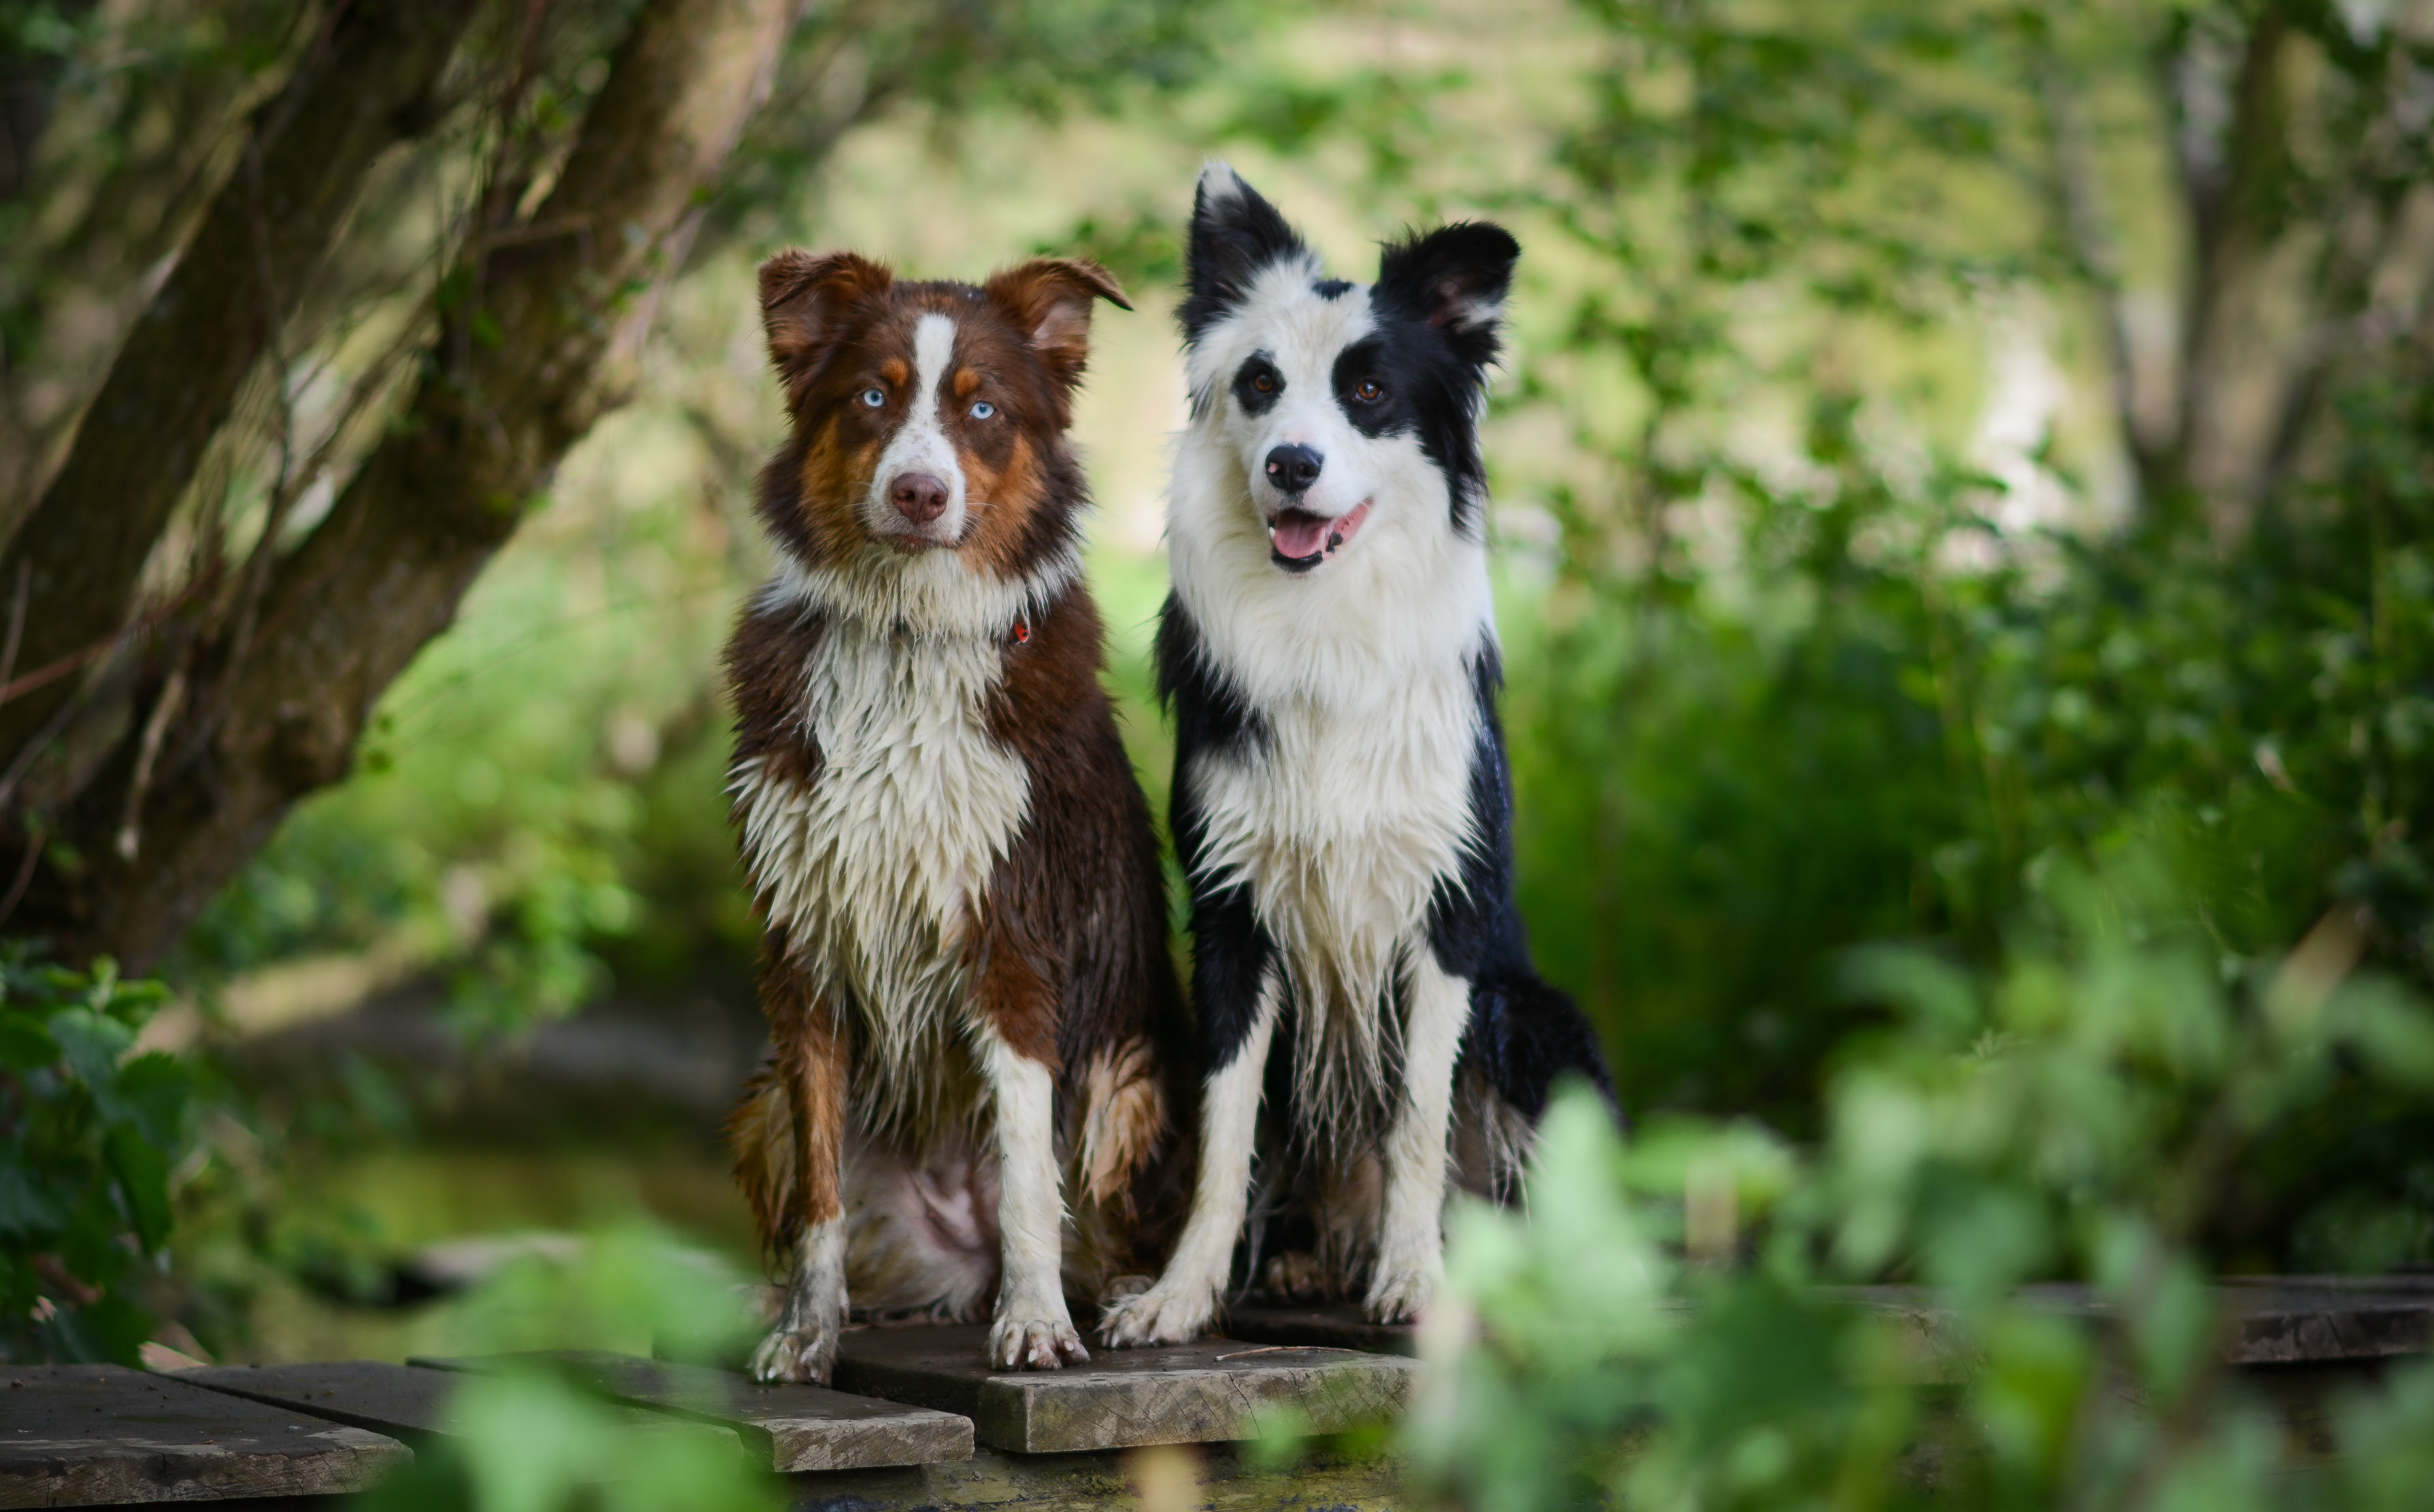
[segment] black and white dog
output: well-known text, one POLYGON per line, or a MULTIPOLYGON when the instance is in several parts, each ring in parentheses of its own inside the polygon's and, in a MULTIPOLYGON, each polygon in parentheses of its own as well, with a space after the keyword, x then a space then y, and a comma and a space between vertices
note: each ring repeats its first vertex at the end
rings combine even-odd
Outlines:
POLYGON ((1157 641, 1160 682, 1177 726, 1171 828, 1191 889, 1195 1004, 1207 1074, 1194 1205, 1174 1256, 1155 1286, 1110 1308, 1102 1329, 1110 1344, 1188 1340, 1211 1322, 1244 1228, 1255 1146, 1262 1149, 1262 1210, 1290 1212, 1313 1249, 1270 1263, 1270 1285, 1363 1295, 1373 1318, 1409 1319, 1430 1300, 1442 1271, 1440 1215, 1450 1180, 1494 1194, 1509 1187, 1553 1079, 1568 1071, 1612 1092, 1592 1033, 1571 1002, 1535 974, 1511 890, 1511 781, 1495 702, 1501 675, 1485 557, 1485 482, 1478 428, 1518 244, 1496 225, 1458 223, 1384 248, 1374 286, 1332 280, 1275 209, 1222 163, 1201 174, 1190 234, 1184 327, 1192 418, 1179 444, 1168 521, 1173 585, 1157 641))

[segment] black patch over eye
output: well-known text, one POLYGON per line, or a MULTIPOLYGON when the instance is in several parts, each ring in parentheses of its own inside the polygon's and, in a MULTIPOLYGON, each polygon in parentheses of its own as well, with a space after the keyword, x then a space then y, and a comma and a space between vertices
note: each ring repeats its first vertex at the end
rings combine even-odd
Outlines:
POLYGON ((1273 407, 1285 389, 1284 377, 1264 354, 1255 354, 1239 369, 1232 385, 1234 394, 1245 411, 1252 414, 1260 414, 1273 407))
POLYGON ((1389 382, 1384 375, 1393 365, 1385 343, 1374 334, 1346 348, 1334 365, 1333 381, 1340 407, 1355 429, 1372 437, 1400 431, 1408 424, 1407 406, 1396 401, 1397 393, 1409 384, 1389 382))

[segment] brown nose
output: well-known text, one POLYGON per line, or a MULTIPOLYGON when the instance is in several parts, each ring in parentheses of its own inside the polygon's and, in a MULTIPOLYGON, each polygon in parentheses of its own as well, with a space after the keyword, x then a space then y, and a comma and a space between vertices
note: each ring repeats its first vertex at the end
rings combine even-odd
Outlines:
POLYGON ((917 524, 926 524, 938 518, 947 509, 948 488, 938 478, 924 472, 909 472, 896 477, 891 484, 889 497, 894 508, 906 518, 917 524))

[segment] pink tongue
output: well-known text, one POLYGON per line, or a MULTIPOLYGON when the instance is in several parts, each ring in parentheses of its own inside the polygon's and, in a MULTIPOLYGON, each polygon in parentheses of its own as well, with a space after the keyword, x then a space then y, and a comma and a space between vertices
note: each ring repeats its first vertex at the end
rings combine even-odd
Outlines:
POLYGON ((1325 545, 1327 534, 1335 521, 1298 511, 1288 511, 1277 518, 1272 530, 1272 541, 1276 552, 1291 560, 1318 554, 1325 545))

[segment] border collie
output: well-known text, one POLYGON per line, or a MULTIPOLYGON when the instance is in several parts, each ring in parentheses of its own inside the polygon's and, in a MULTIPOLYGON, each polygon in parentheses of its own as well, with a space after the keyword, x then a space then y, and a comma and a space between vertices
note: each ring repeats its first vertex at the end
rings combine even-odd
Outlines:
POLYGON ((1204 1075, 1198 1174, 1187 1227, 1160 1281, 1108 1309, 1103 1335, 1116 1345, 1189 1339, 1211 1322, 1244 1226, 1255 1146, 1263 1147, 1263 1211, 1287 1191, 1316 1250, 1277 1256, 1264 1276, 1271 1289, 1350 1292, 1380 1321, 1414 1317, 1438 1284, 1448 1179, 1496 1196, 1509 1190, 1554 1078, 1568 1071, 1612 1093, 1593 1035, 1570 1000, 1535 975, 1512 894, 1509 771, 1495 703, 1501 678, 1485 558, 1485 484, 1478 427, 1518 244, 1496 225, 1460 223, 1384 247, 1375 285, 1333 280, 1269 202, 1220 162, 1201 174, 1189 237, 1184 329, 1191 419, 1179 443, 1168 520, 1173 586, 1157 639, 1159 681, 1177 728, 1171 828, 1191 888, 1195 1003, 1204 1075), (1260 1130, 1263 1092, 1283 1113, 1260 1130))
POLYGON ((969 1318, 994 1296, 987 1356, 998 1368, 1054 1368, 1088 1358, 1067 1305, 1131 1266, 1144 1222, 1134 1202, 1193 1092, 1190 1041, 1167 948, 1162 874, 1153 825, 1101 685, 1103 624, 1083 585, 1077 539, 1088 495, 1066 434, 1095 298, 1129 308, 1113 278, 1090 263, 1040 259, 995 275, 985 285, 903 280, 859 255, 786 252, 763 265, 759 286, 769 351, 783 384, 792 433, 763 475, 757 504, 779 564, 743 613, 726 654, 738 731, 729 790, 765 934, 761 993, 774 1049, 728 1122, 738 1176, 770 1251, 792 1258, 783 1311, 752 1360, 761 1380, 827 1380, 848 1309, 969 1318))

